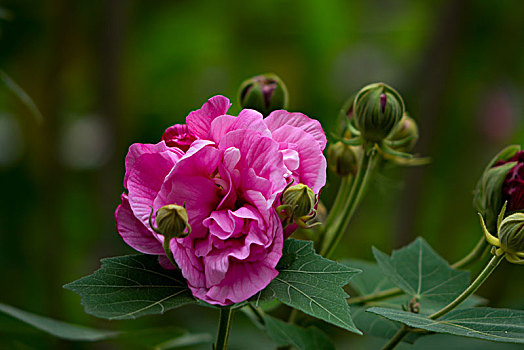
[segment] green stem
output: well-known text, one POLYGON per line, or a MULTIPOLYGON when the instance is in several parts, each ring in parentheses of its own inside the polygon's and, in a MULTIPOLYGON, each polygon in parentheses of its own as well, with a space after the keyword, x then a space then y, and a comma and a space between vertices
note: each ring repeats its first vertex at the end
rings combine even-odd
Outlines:
POLYGON ((265 325, 265 321, 263 316, 263 312, 261 312, 258 308, 254 306, 250 303, 248 303, 247 306, 255 316, 260 324, 263 326, 265 325))
POLYGON ((165 237, 164 236, 163 245, 162 243, 164 251, 168 259, 175 268, 178 268, 178 266, 175 261, 171 250, 170 247, 170 240, 169 240, 165 237))
POLYGON ((372 148, 365 151, 362 157, 359 169, 351 187, 350 197, 346 199, 344 207, 338 215, 341 219, 337 220, 331 225, 326 227, 326 231, 320 254, 326 258, 329 258, 333 253, 341 238, 346 230, 357 207, 362 197, 362 195, 370 177, 371 171, 375 163, 377 153, 375 148, 372 148))
POLYGON ((229 307, 221 307, 220 312, 218 328, 216 342, 213 350, 226 350, 228 347, 228 341, 230 332, 231 324, 232 309, 229 307))
POLYGON ((342 178, 335 200, 326 220, 323 227, 330 227, 336 219, 340 219, 340 211, 343 207, 347 198, 349 197, 350 193, 353 176, 349 175, 342 178))
POLYGON ((457 307, 469 297, 477 291, 479 287, 480 287, 496 268, 504 258, 504 254, 498 256, 493 256, 492 258, 483 270, 465 291, 459 295, 456 299, 440 310, 429 316, 429 318, 434 320, 448 313, 457 307))
MULTIPOLYGON (((445 315, 457 307, 469 297, 475 293, 478 289, 486 280, 496 268, 504 258, 504 254, 497 256, 493 256, 492 258, 483 270, 471 284, 468 288, 461 293, 456 299, 438 311, 427 317, 430 319, 435 320, 445 315)), ((382 350, 390 350, 397 346, 408 333, 410 329, 404 325, 390 340, 383 348, 382 350)))
POLYGON ((365 295, 355 297, 348 300, 348 304, 352 305, 359 304, 365 304, 373 301, 377 301, 390 298, 396 296, 403 294, 403 291, 399 288, 394 287, 386 290, 380 291, 365 295))
POLYGON ((470 253, 460 260, 451 265, 452 268, 461 269, 459 268, 464 268, 470 265, 479 259, 483 254, 486 249, 487 245, 486 239, 482 235, 480 239, 480 240, 474 248, 470 253))
POLYGON ((409 332, 407 326, 403 325, 388 342, 382 349, 383 350, 390 350, 395 348, 408 333, 409 332))

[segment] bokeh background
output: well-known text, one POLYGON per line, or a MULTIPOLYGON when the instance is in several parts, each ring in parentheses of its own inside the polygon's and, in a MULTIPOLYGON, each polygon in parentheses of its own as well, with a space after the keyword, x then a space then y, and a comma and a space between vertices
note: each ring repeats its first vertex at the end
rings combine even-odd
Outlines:
MULTIPOLYGON (((290 93, 290 110, 300 111, 320 120, 326 130, 334 130, 336 116, 344 100, 368 82, 384 81, 399 89, 411 114, 419 121, 421 136, 415 152, 433 158, 430 166, 384 170, 374 181, 337 255, 372 259, 371 244, 387 252, 421 235, 448 260, 457 260, 476 243, 481 232, 471 204, 473 188, 486 162, 506 144, 524 142, 523 96, 524 83, 524 3, 512 1, 322 0, 125 1, 0 0, 0 68, 31 96, 42 115, 42 121, 4 84, 0 82, 0 301, 36 313, 90 326, 120 329, 173 325, 194 331, 215 333, 216 310, 189 307, 131 322, 108 322, 85 315, 77 295, 60 287, 97 269, 100 258, 133 253, 116 232, 113 214, 123 190, 124 157, 131 142, 156 143, 167 126, 183 122, 186 115, 216 93, 229 96, 238 112, 237 88, 244 79, 265 72, 276 72, 286 83, 290 93)), ((60 341, 27 329, 7 319, 0 319, 0 347, 48 349, 127 349, 132 347, 114 342, 91 344, 60 341)), ((523 309, 524 268, 505 264, 479 292, 494 305, 523 309)), ((233 322, 231 349, 269 349, 275 346, 239 312, 233 322)), ((444 336, 430 336, 405 349, 510 349, 514 346, 444 336)), ((377 348, 384 340, 359 337, 331 328, 327 330, 341 349, 377 348)), ((337 178, 332 173, 321 199, 329 206, 336 192, 337 178)))

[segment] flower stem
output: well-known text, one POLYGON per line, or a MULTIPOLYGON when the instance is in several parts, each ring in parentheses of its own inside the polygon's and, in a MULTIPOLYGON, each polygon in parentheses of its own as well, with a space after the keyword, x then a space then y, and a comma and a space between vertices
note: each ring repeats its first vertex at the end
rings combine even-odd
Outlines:
POLYGON ((218 328, 216 341, 215 345, 213 349, 216 350, 226 350, 228 347, 228 341, 230 332, 231 324, 232 309, 229 307, 220 307, 220 312, 218 328))
MULTIPOLYGON (((492 258, 483 270, 471 284, 468 288, 461 293, 457 298, 441 309, 427 317, 430 319, 435 320, 445 315, 457 307, 469 297, 475 293, 478 289, 486 280, 496 268, 504 258, 504 254, 497 256, 493 256, 492 258)), ((387 350, 394 349, 409 332, 409 328, 404 325, 390 340, 381 350, 387 350)))
POLYGON ((478 289, 492 273, 504 258, 504 254, 498 256, 493 256, 481 273, 477 277, 470 286, 453 301, 444 307, 440 310, 429 316, 429 318, 434 320, 448 313, 454 309, 467 299, 470 296, 475 293, 478 289))
POLYGON ((165 252, 168 259, 175 268, 178 268, 178 266, 175 261, 173 255, 173 254, 170 248, 170 240, 164 237, 163 244, 162 243, 164 251, 165 252))
POLYGON ((407 326, 403 325, 388 342, 382 349, 383 350, 390 350, 395 348, 409 332, 407 326))
POLYGON ((353 176, 349 175, 342 178, 335 200, 326 220, 324 224, 325 227, 329 227, 334 223, 332 222, 341 219, 340 215, 340 211, 343 207, 346 200, 349 196, 351 191, 351 187, 353 176))
POLYGON ((362 197, 365 188, 369 180, 372 169, 374 166, 377 153, 374 147, 365 151, 362 157, 360 165, 356 176, 351 187, 351 191, 348 198, 346 200, 342 209, 339 213, 335 213, 339 218, 334 221, 331 225, 326 227, 325 237, 320 250, 320 254, 326 258, 329 258, 333 253, 341 238, 346 230, 353 215, 362 197))

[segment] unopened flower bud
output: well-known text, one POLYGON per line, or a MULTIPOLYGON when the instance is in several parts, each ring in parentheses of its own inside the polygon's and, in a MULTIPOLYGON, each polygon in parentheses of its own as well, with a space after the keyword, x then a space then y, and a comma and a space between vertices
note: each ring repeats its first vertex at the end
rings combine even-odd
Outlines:
POLYGON ((515 211, 524 209, 524 207, 519 199, 518 194, 524 195, 524 191, 520 181, 518 186, 512 186, 512 171, 519 165, 519 160, 514 157, 520 152, 520 146, 513 145, 507 147, 494 157, 490 162, 484 171, 476 187, 473 204, 475 208, 484 218, 488 229, 492 232, 496 231, 496 223, 498 215, 505 201, 508 201, 507 212, 515 211))
POLYGON ((392 132, 388 138, 388 140, 392 141, 391 148, 397 151, 402 152, 408 152, 412 150, 419 138, 419 133, 417 124, 415 120, 406 114, 405 114, 392 132))
POLYGON ((305 217, 313 211, 316 201, 316 197, 314 192, 307 186, 303 184, 299 184, 288 187, 284 192, 281 199, 282 204, 291 208, 291 212, 294 219, 305 217))
POLYGON ((359 162, 357 154, 354 147, 350 146, 340 141, 330 145, 328 149, 328 165, 330 170, 341 176, 346 176, 351 174, 355 175, 358 169, 358 164, 359 162))
POLYGON ((504 251, 515 254, 524 252, 524 213, 519 212, 510 215, 503 220, 499 228, 499 232, 498 233, 501 247, 504 251))
POLYGON ((355 96, 354 113, 355 123, 361 134, 361 136, 365 141, 377 143, 387 137, 396 126, 404 114, 404 103, 400 95, 391 87, 383 83, 375 83, 365 87, 355 96))
POLYGON ((185 208, 181 206, 173 204, 171 204, 162 207, 156 211, 156 220, 157 226, 156 230, 163 235, 169 240, 172 238, 177 238, 186 237, 190 232, 190 227, 188 221, 188 216, 187 212, 185 208))
POLYGON ((260 112, 265 116, 269 115, 270 112, 281 109, 286 109, 288 102, 288 94, 286 86, 278 76, 274 74, 265 74, 263 75, 256 76, 243 82, 240 88, 239 93, 240 104, 242 108, 254 109, 260 112))

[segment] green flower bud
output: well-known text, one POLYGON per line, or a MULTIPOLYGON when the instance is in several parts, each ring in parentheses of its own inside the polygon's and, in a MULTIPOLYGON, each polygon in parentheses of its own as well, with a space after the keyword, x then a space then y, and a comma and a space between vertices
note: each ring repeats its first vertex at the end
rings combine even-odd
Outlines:
POLYGON ((515 213, 510 215, 503 220, 499 228, 499 232, 498 232, 501 248, 505 251, 513 254, 518 253, 524 252, 524 213, 515 213))
POLYGON ((387 139, 391 141, 391 148, 396 151, 403 152, 408 152, 412 150, 418 140, 419 136, 418 126, 415 120, 406 114, 404 114, 400 121, 387 139))
POLYGON ((358 156, 355 150, 355 147, 350 146, 339 141, 328 146, 328 166, 330 170, 341 176, 354 175, 357 173, 359 161, 358 156))
POLYGON ((288 100, 288 92, 286 87, 282 80, 276 75, 272 73, 256 76, 243 82, 239 90, 239 98, 241 107, 256 110, 260 112, 265 116, 269 115, 272 111, 287 108, 288 100))
POLYGON ((513 145, 505 148, 493 158, 485 169, 478 182, 475 190, 473 203, 475 210, 481 214, 485 220, 487 228, 490 232, 495 232, 497 219, 503 205, 502 194, 502 187, 507 174, 517 162, 505 162, 511 158, 520 150, 520 146, 513 145))
POLYGON ((292 218, 297 219, 305 217, 313 211, 316 201, 316 196, 314 192, 307 186, 303 184, 296 184, 298 185, 291 186, 284 191, 281 202, 283 206, 288 206, 291 208, 292 218))
POLYGON ((356 127, 360 130, 361 136, 366 142, 378 143, 387 137, 400 121, 404 113, 404 103, 400 95, 391 87, 383 83, 376 83, 367 86, 360 90, 355 98, 354 107, 354 115, 356 127))
POLYGON ((165 236, 167 240, 174 238, 186 237, 190 232, 190 226, 188 222, 188 215, 186 209, 178 205, 173 204, 164 206, 157 210, 156 215, 157 228, 154 230, 165 236))

